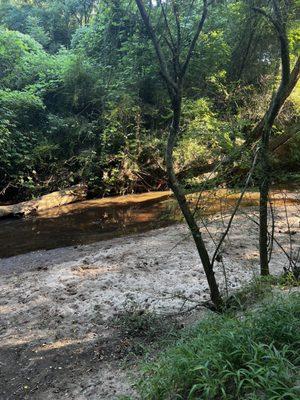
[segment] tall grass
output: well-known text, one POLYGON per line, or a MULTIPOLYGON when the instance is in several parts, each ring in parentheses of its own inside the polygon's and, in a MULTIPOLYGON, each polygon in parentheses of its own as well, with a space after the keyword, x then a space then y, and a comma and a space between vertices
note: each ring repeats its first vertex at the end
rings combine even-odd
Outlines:
POLYGON ((242 316, 222 315, 212 315, 201 321, 197 327, 186 333, 184 337, 158 357, 156 361, 150 363, 145 366, 143 377, 138 385, 142 399, 154 400, 205 399, 213 400, 218 399, 252 400, 256 399, 277 400, 300 400, 299 368, 300 364, 300 294, 296 294, 274 297, 270 302, 266 301, 258 308, 242 316))

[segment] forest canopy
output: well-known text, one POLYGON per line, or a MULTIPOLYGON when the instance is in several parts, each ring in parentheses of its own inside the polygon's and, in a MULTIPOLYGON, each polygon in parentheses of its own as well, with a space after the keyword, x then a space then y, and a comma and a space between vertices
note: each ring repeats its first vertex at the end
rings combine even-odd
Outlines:
MULTIPOLYGON (((172 116, 167 89, 161 76, 154 49, 134 1, 128 0, 107 1, 103 0, 2 0, 0 7, 0 200, 21 200, 83 182, 87 183, 91 195, 102 195, 162 189, 168 187, 164 164, 165 143, 172 116)), ((249 133, 262 116, 280 79, 280 58, 278 40, 268 20, 255 10, 257 6, 267 11, 268 3, 260 0, 214 0, 200 39, 197 43, 183 87, 182 129, 174 154, 176 172, 182 175, 186 188, 194 187, 200 180, 198 171, 230 154, 247 139, 249 133)), ((285 105, 271 134, 276 138, 288 135, 288 140, 273 155, 272 161, 277 177, 300 171, 300 89, 298 85, 285 105)), ((190 40, 202 6, 202 0, 195 0, 192 7, 183 1, 174 2, 181 8, 181 37, 183 50, 190 40)), ((289 38, 291 60, 295 60, 300 51, 299 0, 288 1, 287 29, 289 38)), ((152 21, 171 66, 173 57, 164 28, 162 10, 155 1, 148 1, 152 21)), ((233 176, 227 184, 236 185, 248 162, 246 153, 236 169, 236 181, 233 176)), ((170 31, 176 30, 176 21, 170 21, 170 31)), ((166 14, 171 4, 165 0, 166 14)))

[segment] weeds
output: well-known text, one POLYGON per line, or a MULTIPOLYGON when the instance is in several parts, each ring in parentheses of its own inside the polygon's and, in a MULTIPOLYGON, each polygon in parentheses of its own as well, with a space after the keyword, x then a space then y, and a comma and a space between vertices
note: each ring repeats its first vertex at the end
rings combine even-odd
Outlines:
POLYGON ((300 286, 300 271, 299 266, 298 268, 293 270, 292 272, 288 271, 280 277, 278 283, 282 286, 292 287, 296 287, 300 286))
POLYGON ((197 327, 190 330, 155 361, 150 363, 145 366, 143 378, 138 385, 142 399, 151 400, 186 399, 193 400, 197 399, 210 400, 218 399, 235 400, 241 399, 256 400, 260 399, 277 400, 295 400, 300 398, 300 386, 295 383, 299 380, 300 352, 300 296, 298 292, 289 295, 279 296, 263 301, 262 305, 251 311, 239 317, 228 315, 212 315, 201 321, 197 327))
POLYGON ((259 277, 254 278, 251 282, 240 289, 236 292, 232 293, 227 300, 226 304, 228 309, 232 311, 241 310, 246 310, 250 306, 254 304, 263 300, 267 296, 272 294, 273 286, 277 285, 279 281, 277 277, 269 275, 271 276, 259 277))
POLYGON ((124 310, 118 317, 114 324, 122 331, 123 336, 134 338, 139 338, 143 339, 147 342, 151 342, 165 335, 171 335, 177 331, 178 327, 176 321, 170 317, 163 316, 142 307, 135 302, 131 302, 125 305, 124 310))

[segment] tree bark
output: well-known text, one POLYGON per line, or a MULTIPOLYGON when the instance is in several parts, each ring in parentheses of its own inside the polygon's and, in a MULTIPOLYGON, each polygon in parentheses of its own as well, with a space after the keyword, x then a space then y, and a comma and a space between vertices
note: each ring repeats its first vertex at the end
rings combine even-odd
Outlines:
POLYGON ((181 89, 179 89, 179 93, 175 94, 172 100, 173 119, 169 134, 166 152, 166 162, 169 184, 176 198, 183 215, 190 230, 205 272, 210 291, 211 299, 217 310, 222 310, 224 304, 216 281, 212 264, 196 220, 187 202, 186 197, 182 188, 176 177, 174 170, 173 155, 173 151, 180 129, 181 105, 182 100, 181 95, 181 89))
MULTIPOLYGON (((169 73, 168 66, 163 52, 158 39, 150 21, 149 16, 145 8, 142 0, 135 0, 143 21, 153 44, 160 66, 161 74, 165 81, 171 102, 173 118, 169 133, 166 151, 166 162, 169 184, 176 198, 188 226, 191 232, 200 258, 205 272, 210 291, 211 299, 217 310, 221 311, 223 307, 223 301, 215 277, 213 269, 213 265, 210 260, 208 252, 195 218, 187 202, 184 192, 179 183, 176 177, 174 169, 173 154, 174 147, 180 130, 181 107, 182 99, 182 84, 200 34, 207 16, 207 0, 203 0, 203 11, 198 23, 195 33, 190 43, 184 62, 181 65, 179 56, 180 48, 180 39, 179 18, 177 14, 177 8, 173 9, 175 13, 174 17, 177 22, 177 42, 171 40, 168 44, 171 48, 173 55, 173 67, 174 77, 169 73)), ((168 24, 165 19, 166 29, 168 29, 168 24)), ((162 8, 164 3, 161 3, 162 8)))
POLYGON ((261 275, 269 275, 268 241, 268 201, 270 181, 270 172, 269 149, 270 135, 273 124, 285 101, 289 96, 296 84, 299 78, 300 64, 300 58, 299 56, 291 73, 289 49, 289 42, 286 29, 286 25, 280 8, 280 4, 278 0, 272 0, 274 16, 261 9, 255 10, 265 16, 273 25, 277 34, 280 45, 281 67, 281 82, 277 91, 273 97, 268 110, 260 123, 257 127, 257 133, 261 133, 261 173, 260 196, 260 221, 259 242, 261 275))
POLYGON ((269 269, 268 244, 268 202, 270 182, 270 171, 269 152, 270 130, 265 130, 261 142, 261 148, 260 153, 261 163, 260 204, 260 209, 259 218, 260 222, 259 227, 259 241, 260 263, 260 271, 262 276, 266 276, 270 274, 269 269))

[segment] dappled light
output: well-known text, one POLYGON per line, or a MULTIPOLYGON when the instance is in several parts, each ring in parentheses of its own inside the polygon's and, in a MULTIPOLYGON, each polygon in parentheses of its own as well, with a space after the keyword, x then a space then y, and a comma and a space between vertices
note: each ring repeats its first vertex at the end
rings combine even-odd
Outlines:
POLYGON ((300 336, 300 105, 299 0, 0 0, 0 400, 270 400, 299 400, 300 336))

